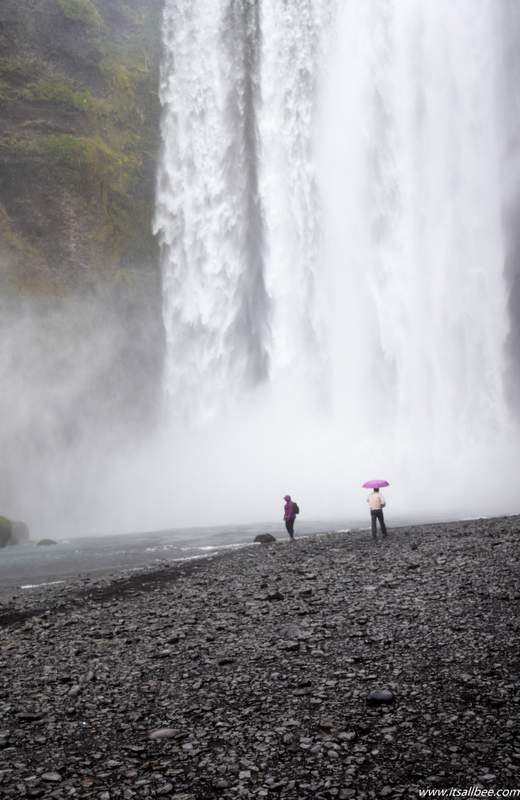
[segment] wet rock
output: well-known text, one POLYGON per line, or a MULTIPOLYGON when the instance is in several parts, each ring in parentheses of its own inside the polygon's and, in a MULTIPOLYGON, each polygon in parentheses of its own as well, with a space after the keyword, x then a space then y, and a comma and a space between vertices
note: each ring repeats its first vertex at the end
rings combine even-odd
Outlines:
POLYGON ((47 773, 43 773, 41 777, 43 781, 51 783, 57 783, 61 782, 62 778, 60 774, 56 772, 45 772, 47 773))
POLYGON ((11 522, 7 517, 0 516, 0 548, 5 547, 9 544, 11 540, 12 526, 11 522))
POLYGON ((366 698, 367 704, 373 706, 394 704, 395 700, 395 696, 390 690, 386 689, 377 689, 369 692, 366 698))
POLYGON ((223 655, 217 658, 217 663, 220 665, 227 665, 232 664, 234 663, 236 659, 232 656, 227 655, 223 655))
POLYGON ((266 533, 256 535, 253 541, 256 543, 269 544, 276 543, 276 538, 272 534, 266 533))
POLYGON ((170 783, 166 783, 156 789, 156 794, 159 796, 164 796, 170 794, 173 790, 173 785, 170 783))
POLYGON ((183 737, 183 732, 178 729, 170 728, 161 728, 153 731, 149 734, 149 738, 152 740, 170 739, 174 738, 175 739, 183 737))
POLYGON ((477 530, 475 522, 413 527, 395 533, 383 560, 365 533, 304 538, 296 548, 249 548, 182 568, 163 567, 138 579, 120 576, 30 592, 8 591, 2 613, 23 612, 19 620, 2 628, 2 663, 0 696, 2 771, 0 784, 14 787, 8 797, 48 796, 58 800, 74 788, 79 797, 132 799, 142 797, 247 798, 284 796, 306 800, 345 798, 403 797, 433 775, 440 786, 459 774, 484 784, 510 785, 520 762, 519 725, 513 712, 520 699, 518 607, 518 535, 507 521, 499 559, 488 541, 495 523, 489 519, 477 530), (409 572, 410 536, 420 538, 421 571, 409 572), (395 702, 369 702, 369 688, 395 696, 395 702), (64 776, 60 784, 41 780, 41 765, 64 776), (35 714, 42 719, 18 719, 22 713, 35 714), (266 592, 276 596, 278 602, 266 602, 266 592), (299 593, 312 587, 313 593, 302 599, 299 593), (507 715, 494 699, 507 703, 507 715))

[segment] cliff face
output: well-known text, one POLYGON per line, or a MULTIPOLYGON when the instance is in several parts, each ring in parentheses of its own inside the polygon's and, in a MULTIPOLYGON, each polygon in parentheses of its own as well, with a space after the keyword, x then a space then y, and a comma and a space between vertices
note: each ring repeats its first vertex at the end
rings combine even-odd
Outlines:
POLYGON ((78 290, 133 286, 137 290, 157 283, 157 250, 151 231, 159 124, 158 77, 162 0, 47 0, 1 0, 0 11, 0 258, 2 265, 2 289, 62 296, 78 290))
POLYGON ((157 242, 151 234, 159 128, 158 78, 163 0, 0 0, 0 333, 4 348, 0 376, 4 389, 0 403, 4 424, 0 442, 6 457, 0 471, 7 499, 0 494, 5 510, 18 490, 24 496, 24 466, 32 462, 40 473, 48 455, 58 453, 62 461, 74 443, 99 431, 146 431, 157 413, 161 382, 163 336, 157 242))

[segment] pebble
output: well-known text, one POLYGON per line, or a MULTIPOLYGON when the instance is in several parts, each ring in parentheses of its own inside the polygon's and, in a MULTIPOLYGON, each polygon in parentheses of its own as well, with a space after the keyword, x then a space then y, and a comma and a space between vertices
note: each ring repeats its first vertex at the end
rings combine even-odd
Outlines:
POLYGON ((61 782, 62 778, 60 774, 56 772, 46 772, 48 773, 43 773, 41 777, 43 781, 49 782, 52 783, 56 783, 61 782))
POLYGON ((162 728, 153 731, 149 734, 149 738, 153 740, 167 739, 172 738, 177 738, 181 732, 179 730, 170 728, 162 728))
POLYGON ((510 518, 498 560, 488 541, 488 531, 499 523, 492 520, 417 527, 395 532, 384 551, 373 548, 368 534, 313 537, 269 548, 257 547, 175 569, 175 578, 160 577, 142 585, 134 576, 119 595, 111 581, 89 583, 89 597, 70 587, 55 587, 32 597, 17 595, 17 608, 49 608, 48 615, 24 630, 25 622, 2 628, 0 700, 1 791, 7 800, 30 797, 136 800, 155 796, 183 800, 286 797, 290 800, 371 800, 403 797, 431 779, 446 786, 453 775, 477 776, 481 785, 509 785, 519 762, 518 723, 513 712, 520 693, 518 659, 520 633, 513 623, 520 611, 517 584, 519 518, 510 518), (421 570, 410 573, 410 535, 421 538, 421 570), (44 764, 64 778, 55 782, 42 779, 44 764), (375 692, 389 692, 373 704, 368 698, 375 692), (113 592, 98 601, 94 591, 113 592), (431 668, 440 653, 439 669, 431 668), (493 702, 507 702, 506 711, 493 702), (438 563, 441 549, 447 561, 438 563))
POLYGON ((156 794, 160 796, 166 795, 172 792, 173 790, 173 785, 170 783, 166 783, 156 789, 156 794))

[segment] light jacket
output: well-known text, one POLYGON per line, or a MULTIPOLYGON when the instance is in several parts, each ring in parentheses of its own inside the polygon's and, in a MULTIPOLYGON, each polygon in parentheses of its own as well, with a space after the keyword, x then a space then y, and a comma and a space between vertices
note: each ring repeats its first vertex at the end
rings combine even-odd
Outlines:
POLYGON ((367 496, 367 501, 369 505, 371 511, 381 510, 386 504, 384 497, 381 492, 372 492, 367 496))

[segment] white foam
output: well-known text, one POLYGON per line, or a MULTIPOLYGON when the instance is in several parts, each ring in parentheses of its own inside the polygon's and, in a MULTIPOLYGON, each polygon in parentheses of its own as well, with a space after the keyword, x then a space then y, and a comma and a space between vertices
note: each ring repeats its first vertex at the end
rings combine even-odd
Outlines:
POLYGON ((31 584, 21 585, 20 589, 29 589, 38 588, 46 586, 50 586, 64 584, 67 582, 63 580, 59 580, 55 581, 44 582, 37 584, 31 584))

